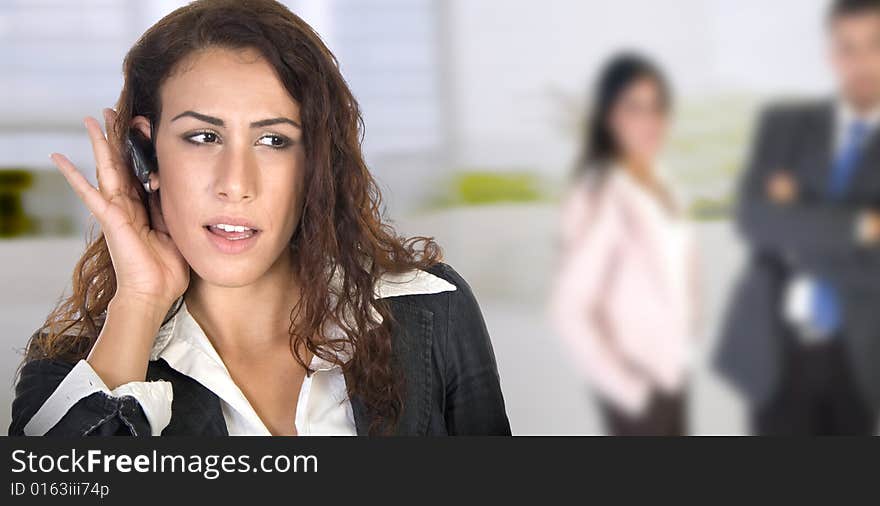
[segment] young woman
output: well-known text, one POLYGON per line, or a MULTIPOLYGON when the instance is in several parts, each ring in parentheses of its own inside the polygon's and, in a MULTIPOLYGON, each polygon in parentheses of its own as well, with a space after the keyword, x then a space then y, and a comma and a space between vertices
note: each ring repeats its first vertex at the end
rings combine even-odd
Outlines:
POLYGON ((101 234, 88 247, 73 273, 73 292, 31 337, 16 389, 10 435, 113 435, 510 434, 492 346, 473 292, 453 268, 441 262, 438 246, 429 238, 402 239, 381 219, 380 193, 362 158, 359 139, 360 112, 331 54, 311 27, 276 1, 199 0, 173 12, 149 29, 128 53, 123 64, 125 82, 115 110, 104 110, 106 138, 97 120, 85 118, 97 165, 98 188, 92 187, 64 155, 52 154, 52 159, 101 226, 101 234), (145 180, 139 182, 131 165, 154 164, 145 180), (130 135, 146 140, 148 145, 127 144, 130 135))
POLYGON ((611 60, 600 76, 577 180, 562 209, 563 260, 551 302, 558 331, 564 338, 576 361, 598 394, 608 432, 617 435, 676 435, 685 433, 685 382, 696 284, 694 274, 696 265, 692 243, 669 186, 662 181, 657 162, 667 128, 671 98, 667 83, 658 68, 641 56, 626 54, 611 60))

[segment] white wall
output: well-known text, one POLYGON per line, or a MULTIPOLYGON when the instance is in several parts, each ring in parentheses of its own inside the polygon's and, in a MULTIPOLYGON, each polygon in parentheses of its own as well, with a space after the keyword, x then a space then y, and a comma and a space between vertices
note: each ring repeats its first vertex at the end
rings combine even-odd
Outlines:
POLYGON ((665 66, 679 93, 688 97, 726 93, 777 94, 787 92, 821 92, 829 86, 824 59, 822 22, 826 0, 675 0, 659 1, 629 0, 603 1, 548 0, 538 3, 527 0, 452 0, 452 21, 448 39, 453 56, 457 165, 525 167, 558 172, 569 162, 573 148, 568 121, 572 101, 579 108, 596 69, 610 53, 620 48, 637 48, 657 58, 665 66))

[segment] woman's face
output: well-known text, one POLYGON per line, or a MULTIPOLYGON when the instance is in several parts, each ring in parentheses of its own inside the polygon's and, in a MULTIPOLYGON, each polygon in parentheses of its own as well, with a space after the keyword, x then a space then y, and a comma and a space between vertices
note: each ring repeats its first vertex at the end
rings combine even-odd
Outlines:
MULTIPOLYGON (((249 285, 282 260, 300 218, 303 194, 304 153, 299 105, 288 93, 270 65, 254 50, 208 49, 195 54, 165 81, 161 89, 162 111, 155 142, 159 168, 153 179, 160 190, 162 212, 170 235, 197 276, 211 284, 230 287, 249 285), (243 225, 250 229, 224 231, 225 225, 243 225)), ((143 131, 149 132, 149 125, 142 116, 133 121, 143 131)))
POLYGON ((666 110, 661 90, 654 79, 644 77, 633 82, 619 97, 610 114, 610 127, 620 153, 624 159, 637 161, 641 163, 651 164, 655 161, 662 149, 668 125, 666 110))

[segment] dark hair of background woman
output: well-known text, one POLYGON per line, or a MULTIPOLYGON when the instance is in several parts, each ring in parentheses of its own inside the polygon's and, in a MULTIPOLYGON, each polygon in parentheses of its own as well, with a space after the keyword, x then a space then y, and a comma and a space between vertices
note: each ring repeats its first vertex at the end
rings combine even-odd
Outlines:
POLYGON ((671 106, 672 97, 668 81, 658 66, 647 58, 636 53, 626 52, 612 57, 601 70, 593 92, 593 98, 587 118, 586 133, 581 154, 574 177, 579 177, 590 171, 604 172, 612 161, 620 155, 618 146, 610 127, 610 117, 615 106, 625 91, 634 83, 645 78, 653 80, 659 88, 664 108, 668 110, 671 106))

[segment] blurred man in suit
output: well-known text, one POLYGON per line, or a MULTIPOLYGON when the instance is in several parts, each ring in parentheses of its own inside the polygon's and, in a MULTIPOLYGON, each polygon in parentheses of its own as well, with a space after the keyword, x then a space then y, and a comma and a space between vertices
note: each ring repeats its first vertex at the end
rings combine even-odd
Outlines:
POLYGON ((779 104, 767 108, 760 119, 750 162, 741 184, 736 223, 749 248, 749 265, 735 290, 726 320, 718 360, 719 368, 744 395, 750 405, 752 430, 759 434, 872 434, 876 431, 880 399, 880 137, 880 0, 835 0, 827 18, 830 59, 840 86, 836 97, 811 103, 779 104))

